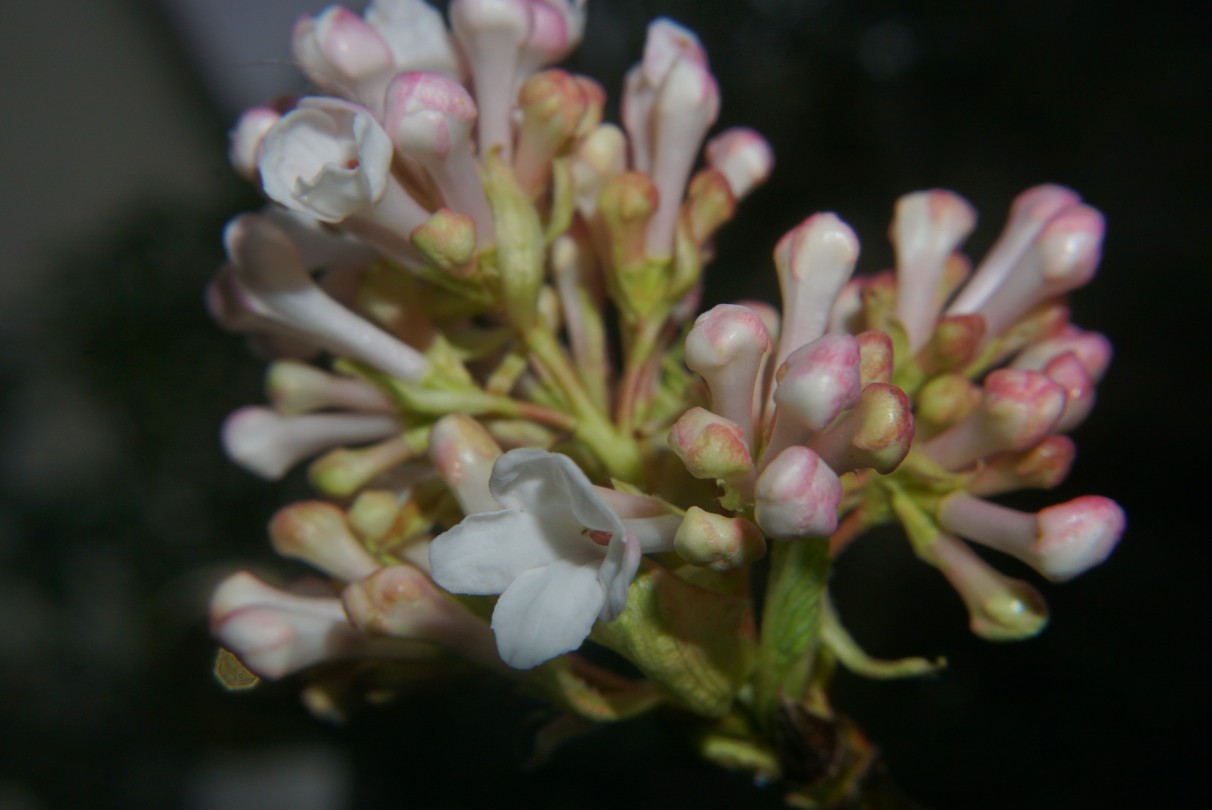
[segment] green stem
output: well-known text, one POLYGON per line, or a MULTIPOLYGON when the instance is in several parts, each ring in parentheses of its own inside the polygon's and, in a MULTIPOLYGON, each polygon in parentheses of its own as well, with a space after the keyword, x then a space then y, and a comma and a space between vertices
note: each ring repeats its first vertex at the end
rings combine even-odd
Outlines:
POLYGON ((821 633, 821 617, 830 563, 827 538, 806 538, 792 541, 774 541, 771 555, 771 568, 763 613, 755 694, 755 707, 759 721, 771 731, 782 701, 801 702, 810 682, 812 666, 821 633))
POLYGON ((658 347, 660 336, 666 317, 662 314, 656 317, 643 318, 636 324, 635 339, 629 348, 616 409, 616 421, 622 434, 629 437, 632 433, 637 419, 638 400, 644 381, 645 373, 650 367, 648 361, 658 347))

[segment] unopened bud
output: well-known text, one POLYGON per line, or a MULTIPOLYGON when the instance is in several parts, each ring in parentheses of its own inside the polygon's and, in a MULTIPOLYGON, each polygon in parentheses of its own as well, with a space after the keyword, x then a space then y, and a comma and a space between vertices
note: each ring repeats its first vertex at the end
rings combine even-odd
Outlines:
POLYGON ((1034 588, 1025 582, 1007 577, 994 570, 964 543, 944 533, 930 547, 933 561, 961 597, 967 607, 972 631, 980 637, 994 641, 1012 641, 1033 637, 1043 630, 1048 620, 1047 606, 1042 597, 1034 588))
POLYGON ((306 501, 292 504, 278 511, 269 523, 269 532, 272 546, 277 553, 285 557, 301 560, 332 576, 347 582, 356 581, 373 573, 379 566, 352 534, 341 509, 333 504, 317 501, 306 501))
POLYGON ((751 522, 741 517, 731 517, 706 511, 697 507, 691 507, 687 512, 674 538, 675 550, 687 562, 722 572, 745 566, 763 557, 766 552, 766 540, 761 530, 751 522))
POLYGON ((910 449, 914 434, 912 404, 903 390, 888 383, 873 383, 863 388, 857 405, 832 426, 812 438, 810 445, 833 470, 840 474, 862 468, 871 468, 882 474, 889 474, 900 464, 910 449))
POLYGON ((781 452, 759 475, 755 490, 755 520, 767 535, 776 539, 789 540, 810 537, 826 537, 836 531, 838 519, 837 511, 842 495, 842 485, 835 472, 811 449, 801 446, 791 446, 781 452))

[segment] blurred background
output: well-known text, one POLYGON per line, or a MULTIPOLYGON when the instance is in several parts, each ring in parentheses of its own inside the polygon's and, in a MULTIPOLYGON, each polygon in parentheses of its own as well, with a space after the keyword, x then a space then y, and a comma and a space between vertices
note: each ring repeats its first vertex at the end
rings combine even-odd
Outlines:
MULTIPOLYGON (((267 485, 227 464, 218 449, 217 427, 228 410, 260 399, 261 364, 207 322, 200 292, 220 258, 223 221, 260 203, 226 166, 226 130, 242 107, 304 86, 289 64, 289 28, 297 14, 327 5, 309 0, 46 0, 38 3, 0 2, 0 163, 4 183, 0 251, 0 810, 80 807, 341 810, 345 808, 582 807, 780 807, 777 792, 698 764, 649 720, 600 731, 571 745, 540 770, 518 770, 536 709, 499 683, 430 687, 419 697, 335 726, 308 716, 292 681, 231 695, 214 682, 202 608, 211 582, 239 564, 274 566, 262 528, 276 507, 304 491, 298 479, 267 485)), ((1067 586, 1041 585, 1054 611, 1050 629, 1027 644, 991 645, 970 637, 959 601, 935 572, 915 562, 896 534, 870 537, 840 560, 834 586, 853 633, 876 655, 946 655, 951 667, 936 679, 889 684, 839 677, 838 704, 879 742, 891 773, 909 795, 933 809, 1173 806, 1201 777, 1209 754, 1207 669, 1194 664, 1210 628, 1207 458, 1212 450, 1207 384, 1209 169, 1209 62, 1201 30, 1173 3, 1154 3, 1126 16, 1095 0, 1021 0, 1013 3, 805 0, 593 1, 586 42, 572 64, 614 90, 641 50, 647 20, 667 14, 701 34, 725 100, 719 126, 750 124, 771 139, 779 161, 775 175, 723 233, 708 284, 708 302, 776 294, 769 253, 780 234, 816 210, 836 210, 864 239, 863 271, 879 271, 892 259, 884 236, 897 195, 935 185, 964 193, 983 215, 968 252, 978 255, 992 242, 1014 194, 1044 180, 1071 185, 1108 216, 1108 235, 1100 277, 1073 300, 1075 322, 1110 335, 1118 353, 1092 418, 1077 431, 1079 463, 1060 492, 1016 502, 1027 509, 1088 492, 1117 498, 1130 516, 1127 537, 1107 564, 1067 586)))

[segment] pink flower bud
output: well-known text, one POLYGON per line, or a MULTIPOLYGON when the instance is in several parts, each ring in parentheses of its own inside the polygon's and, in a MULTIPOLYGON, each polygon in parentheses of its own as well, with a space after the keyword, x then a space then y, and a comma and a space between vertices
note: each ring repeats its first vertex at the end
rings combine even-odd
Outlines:
POLYGON ((713 411, 740 426, 745 446, 753 447, 755 407, 761 400, 761 379, 764 366, 771 353, 772 343, 766 328, 758 314, 746 306, 721 304, 698 317, 685 340, 685 361, 688 367, 703 377, 711 393, 713 411))
POLYGON ((938 321, 926 346, 919 359, 930 372, 947 371, 962 368, 975 357, 986 335, 986 323, 981 315, 950 315, 938 321))
POLYGON ((480 245, 491 243, 494 232, 493 220, 477 171, 471 135, 477 116, 477 105, 465 88, 455 80, 441 73, 404 73, 395 77, 387 90, 384 117, 385 128, 397 150, 423 167, 438 189, 448 207, 473 217, 480 245))
POLYGON ((872 383, 863 388, 858 404, 833 425, 812 437, 809 444, 832 469, 840 474, 862 468, 871 468, 882 474, 889 474, 900 464, 909 451, 914 435, 914 425, 911 402, 903 390, 888 383, 872 383))
POLYGON ((774 164, 774 155, 769 143, 758 133, 751 129, 739 127, 726 130, 707 142, 705 152, 707 164, 724 175, 734 198, 740 200, 749 194, 752 190, 766 181, 770 175, 774 164))
POLYGON ((1038 514, 1025 513, 975 498, 961 492, 947 497, 939 507, 939 520, 947 530, 1020 559, 1052 580, 1063 581, 1074 577, 1104 561, 1121 537, 1125 524, 1123 512, 1112 500, 1096 496, 1085 496, 1041 510, 1038 514))
POLYGON ((1095 400, 1095 382, 1089 371, 1074 353, 1068 352, 1051 360, 1044 369, 1043 373, 1062 388, 1066 395, 1066 403, 1062 414, 1054 428, 1054 432, 1063 433, 1071 431, 1083 422, 1092 410, 1095 400))
POLYGON ((1072 352, 1085 368, 1095 382, 1100 381, 1109 365, 1113 351, 1109 340, 1100 333, 1084 331, 1068 325, 1059 334, 1033 342, 1015 357, 1011 367, 1041 371, 1054 359, 1068 352, 1072 352))
POLYGON ((810 537, 825 537, 836 531, 838 519, 837 511, 842 495, 842 485, 835 472, 825 464, 815 452, 804 446, 792 446, 782 451, 759 475, 755 490, 755 520, 765 533, 772 538, 786 540, 810 537))
POLYGON ((1026 251, 978 308, 970 310, 986 317, 989 336, 997 336, 1038 303, 1084 285, 1093 277, 1100 257, 1104 226, 1103 217, 1099 212, 1085 205, 1076 205, 1061 211, 1049 220, 1026 251))
POLYGON ((283 556, 304 561, 325 573, 347 582, 356 581, 372 574, 380 566, 350 531, 343 511, 335 505, 319 501, 306 501, 292 504, 279 510, 270 521, 269 528, 271 543, 276 552, 283 556))
POLYGON ((488 486, 494 464, 502 454, 502 449, 480 423, 463 414, 452 414, 441 419, 434 424, 430 437, 429 455, 436 469, 448 486, 465 514, 496 511, 501 508, 489 492, 488 486))
POLYGON ((523 77, 542 67, 563 60, 580 42, 584 33, 587 0, 528 0, 532 16, 531 35, 523 46, 520 62, 520 76, 523 77))
POLYGON ((573 148, 571 168, 576 208, 585 218, 591 218, 597 210, 599 198, 608 181, 626 170, 626 138, 618 127, 611 124, 604 124, 597 127, 573 148))
POLYGON ((968 484, 968 491, 975 496, 989 496, 1028 488, 1050 489, 1060 484, 1066 477, 1072 464, 1076 451, 1073 441, 1067 437, 1054 435, 1045 437, 1040 443, 1025 451, 998 454, 985 460, 978 472, 968 484))
POLYGON ((253 107, 243 112, 235 126, 229 133, 229 160, 236 173, 246 180, 254 181, 257 177, 260 148, 262 140, 271 127, 282 117, 277 110, 267 107, 253 107))
POLYGON ((850 335, 824 335, 792 353, 776 373, 773 400, 776 406, 769 442, 763 456, 769 457, 791 444, 802 443, 812 433, 826 428, 846 409, 852 407, 858 401, 861 390, 859 344, 850 335))
POLYGON ((346 657, 363 646, 364 639, 361 633, 349 625, 340 601, 333 598, 302 597, 270 587, 247 572, 241 572, 231 576, 217 587, 211 602, 211 632, 221 644, 232 651, 248 669, 265 678, 277 679, 324 661, 346 657))
POLYGON ((393 74, 414 71, 435 71, 457 77, 461 75, 459 59, 440 12, 423 0, 373 0, 364 15, 367 22, 375 28, 391 50, 394 63, 393 74))
POLYGON ((905 195, 898 200, 890 234, 897 256, 897 293, 896 316, 904 327, 909 341, 910 352, 915 353, 926 343, 932 333, 948 291, 941 284, 948 259, 975 227, 976 213, 968 202, 954 193, 938 190, 932 190, 905 195))
POLYGON ((567 148, 581 128, 583 120, 591 113, 591 106, 601 97, 601 93, 588 93, 589 82, 561 70, 548 70, 531 76, 522 84, 518 99, 522 117, 514 159, 514 173, 522 187, 532 194, 538 194, 548 181, 553 159, 567 148))
POLYGON ((894 364, 893 348, 891 339, 884 331, 868 330, 856 335, 854 339, 858 342, 860 357, 860 379, 862 387, 874 382, 887 383, 891 381, 894 364))
POLYGON ((722 480, 739 486, 754 474, 754 464, 742 427, 727 419, 696 406, 685 412, 669 431, 669 445, 694 478, 712 480, 722 480))
POLYGON ((694 565, 705 566, 717 571, 729 571, 752 563, 764 556, 766 552, 766 540, 759 528, 744 518, 721 515, 692 506, 687 512, 678 529, 674 540, 675 550, 681 558, 694 565))
POLYGON ((651 172, 655 143, 653 139, 652 113, 658 90, 664 83, 675 62, 683 60, 699 65, 705 70, 707 65, 706 54, 694 33, 666 18, 660 18, 649 24, 642 62, 630 70, 626 76, 622 104, 622 119, 631 144, 632 169, 643 172, 651 172))
POLYGON ((234 278, 244 296, 245 302, 259 318, 285 328, 290 334, 304 337, 337 355, 355 358, 404 380, 418 380, 428 371, 428 361, 419 352, 375 327, 323 293, 306 272, 298 252, 282 231, 262 218, 248 214, 232 219, 224 232, 224 242, 235 269, 234 278))
POLYGON ((986 377, 981 405, 959 423, 922 445, 922 450, 946 469, 957 471, 980 458, 999 452, 1028 449, 1052 431, 1063 411, 1066 399, 1064 390, 1041 373, 1002 368, 986 377))
POLYGON ((834 215, 826 213, 813 215, 782 237, 774 252, 783 304, 783 323, 776 356, 777 369, 793 351, 823 335, 827 326, 831 308, 842 287, 852 274, 859 252, 859 243, 851 228, 834 215))
POLYGON ((284 360, 270 364, 266 377, 266 395, 276 410, 284 414, 296 414, 332 408, 374 413, 394 413, 396 409, 391 399, 379 389, 359 379, 327 373, 312 365, 292 360, 284 360))
POLYGON ((424 573, 410 565, 395 565, 380 569, 370 576, 345 588, 340 599, 352 623, 366 634, 390 636, 399 639, 433 643, 457 653, 478 664, 494 669, 503 669, 492 633, 488 625, 434 585, 424 573))
POLYGON ((1043 630, 1048 620, 1047 606, 1040 594, 1027 583, 1007 577, 994 570, 965 544, 956 538, 943 534, 929 547, 934 562, 963 600, 968 610, 972 632, 985 639, 995 641, 1009 641, 1030 638, 1043 630))
POLYGON ((316 17, 303 15, 296 23, 292 37, 292 53, 303 71, 320 87, 357 99, 372 109, 380 108, 384 88, 395 67, 391 49, 376 29, 355 14, 340 6, 331 6, 316 17))
POLYGON ((234 412, 226 419, 222 428, 222 443, 228 456, 239 465, 259 476, 271 480, 279 479, 299 461, 338 445, 355 444, 379 440, 400 430, 400 425, 393 417, 382 415, 328 414, 281 415, 267 408, 245 407, 234 412))

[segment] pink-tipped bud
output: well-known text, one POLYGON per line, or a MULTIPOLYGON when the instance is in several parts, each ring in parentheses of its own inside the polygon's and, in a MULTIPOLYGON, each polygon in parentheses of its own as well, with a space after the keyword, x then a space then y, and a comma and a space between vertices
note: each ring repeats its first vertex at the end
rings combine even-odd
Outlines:
POLYGON ((1024 191, 1014 200, 1006 226, 997 242, 979 265, 969 281, 956 297, 949 309, 949 313, 963 313, 976 311, 1001 284, 1048 221, 1062 210, 1080 202, 1080 197, 1069 189, 1055 185, 1040 185, 1024 191))
POLYGON ((894 365, 894 353, 891 339, 884 331, 868 330, 856 335, 860 356, 860 379, 862 387, 874 382, 886 383, 891 382, 894 365))
POLYGON ((292 504, 279 510, 269 522, 270 541, 275 551, 282 556, 306 562, 329 575, 348 582, 359 580, 373 573, 380 566, 352 534, 343 511, 335 505, 319 501, 306 501, 292 504))
POLYGON ((522 84, 518 99, 521 115, 521 124, 513 163, 514 173, 519 183, 528 193, 535 195, 542 190, 549 178, 553 159, 567 148, 576 134, 581 130, 583 120, 591 113, 591 105, 604 94, 586 94, 588 80, 582 80, 562 70, 549 70, 532 75, 522 84))
POLYGON ((293 466, 304 459, 338 445, 362 443, 379 440, 400 430, 399 423, 392 417, 385 415, 323 414, 281 415, 270 409, 250 406, 235 411, 224 422, 221 433, 222 443, 226 453, 234 462, 260 477, 272 480, 279 479, 293 466))
POLYGON ((1024 450, 1031 447, 1052 431, 1064 410, 1066 398, 1064 389, 1041 373, 1002 368, 987 376, 980 405, 961 422, 925 443, 922 450, 946 469, 958 470, 981 458, 998 452, 1024 450))
POLYGON ((1104 561, 1119 540, 1125 526, 1123 511, 1112 500, 1097 496, 1085 496, 1041 510, 1038 514, 1025 513, 988 502, 960 492, 946 498, 939 507, 939 520, 947 530, 1020 559, 1054 582, 1070 579, 1104 561))
POLYGON ((484 427, 471 417, 463 414, 451 414, 434 423, 430 438, 429 455, 436 469, 448 486, 465 514, 498 511, 500 507, 489 491, 489 482, 493 467, 502 453, 502 449, 484 427))
POLYGON ((726 130, 708 141, 705 147, 707 165, 723 174, 735 199, 740 200, 769 178, 774 164, 774 155, 769 143, 758 133, 751 129, 739 127, 726 130))
POLYGON ((835 424, 812 438, 810 445, 832 469, 840 474, 861 468, 871 468, 882 474, 889 474, 901 463, 911 447, 914 435, 912 404, 903 390, 888 383, 872 383, 863 388, 858 404, 835 424))
POLYGON ((273 588, 246 572, 238 572, 222 582, 213 595, 210 608, 211 631, 220 644, 234 653, 249 670, 272 681, 319 663, 348 656, 363 645, 365 637, 348 623, 340 601, 333 598, 302 597, 273 588))
POLYGON ((1110 341, 1101 333, 1084 331, 1069 325, 1056 335, 1039 340, 1029 345, 1015 357, 1011 367, 1042 371, 1050 362, 1066 353, 1072 352, 1085 368, 1095 382, 1099 381, 1105 373, 1111 361, 1113 351, 1110 341))
POLYGON ((297 414, 333 408, 373 413, 395 413, 395 406, 391 399, 379 389, 359 379, 328 373, 312 365, 292 360, 282 360, 268 366, 265 384, 266 395, 277 411, 284 414, 297 414))
POLYGON ((740 426, 746 446, 753 446, 755 406, 760 396, 760 381, 763 368, 771 353, 772 343, 767 329, 758 313, 745 305, 720 304, 697 318, 685 341, 685 361, 688 367, 703 377, 711 393, 713 411, 740 426))
POLYGON ((681 558, 694 565, 703 566, 722 572, 736 569, 754 562, 766 554, 766 540, 760 528, 744 518, 721 515, 692 506, 687 512, 678 529, 674 539, 674 548, 681 558))
POLYGON ((1071 431, 1083 422, 1092 411, 1095 400, 1095 381, 1085 366, 1073 352, 1067 352, 1049 362, 1043 372, 1047 377, 1062 387, 1066 395, 1066 403, 1062 414, 1054 428, 1055 432, 1062 433, 1071 431))
POLYGON ((998 454, 986 460, 972 480, 968 483, 968 490, 971 494, 984 497, 1024 489, 1050 489, 1060 484, 1067 476, 1075 457, 1076 447, 1072 440, 1064 436, 1051 435, 1047 437, 1038 444, 1026 451, 998 454))
POLYGON ((380 569, 372 575, 345 588, 340 598, 352 623, 365 633, 407 640, 434 643, 466 657, 476 663, 493 668, 501 667, 493 635, 488 625, 434 585, 424 573, 410 565, 395 565, 380 569))
POLYGON ((734 422, 702 408, 696 407, 685 412, 669 431, 669 445, 693 477, 708 480, 722 480, 739 486, 754 474, 754 463, 742 428, 734 422))
POLYGON ((950 315, 939 320, 920 358, 924 366, 933 372, 954 370, 962 367, 974 358, 986 335, 986 323, 981 315, 950 315))
POLYGON ((346 498, 381 476, 411 459, 414 453, 410 443, 402 436, 397 435, 367 447, 352 449, 343 447, 332 450, 317 459, 309 466, 308 475, 310 483, 319 493, 336 498, 346 498))
POLYGON ((428 371, 428 362, 421 353, 375 327, 328 296, 311 280, 296 249, 283 231, 265 219, 246 213, 232 220, 224 231, 224 242, 235 269, 234 278, 244 296, 245 302, 258 317, 285 328, 292 335, 304 337, 335 354, 360 360, 402 379, 416 381, 428 371))
POLYGON ((383 126, 400 154, 416 161, 432 179, 448 208, 473 217, 481 245, 491 242, 495 230, 487 200, 477 173, 471 135, 478 113, 477 107, 469 92, 454 79, 441 73, 403 73, 394 78, 387 90, 383 126))
POLYGON ((558 62, 566 57, 581 41, 585 29, 587 0, 528 0, 532 15, 532 27, 530 37, 523 46, 521 62, 523 76, 541 67, 558 62))
POLYGON ((229 134, 229 162, 240 177, 252 181, 257 179, 258 165, 261 143, 266 133, 281 117, 281 113, 269 107, 253 107, 243 112, 238 121, 229 134))
POLYGON ((1084 205, 1076 205, 1062 211, 1049 220, 1028 249, 996 288, 975 311, 986 318, 989 336, 996 336, 1039 303, 1086 284, 1094 275, 1100 258, 1104 227, 1103 217, 1097 210, 1084 205))
POLYGON ((853 272, 859 253, 859 243, 851 228, 833 214, 815 214, 782 237, 774 252, 783 304, 783 321, 776 359, 780 366, 792 352, 824 334, 835 299, 853 272))
POLYGON ((995 641, 1012 641, 1033 637, 1043 630, 1048 620, 1048 608, 1043 598, 1030 584, 1003 575, 992 568, 963 542, 944 533, 929 547, 933 561, 963 600, 968 610, 971 630, 984 639, 995 641))
POLYGON ((736 201, 724 175, 714 169, 707 169, 697 173, 692 179, 686 193, 686 200, 681 209, 681 226, 696 246, 702 248, 719 228, 733 217, 736 209, 736 201))
POLYGON ((789 445, 805 442, 810 434, 825 429, 846 409, 857 403, 861 390, 859 343, 852 336, 832 334, 823 336, 793 352, 776 372, 773 400, 776 406, 773 425, 766 455, 777 453, 789 445))
POLYGON ((827 537, 837 529, 838 509, 842 495, 842 485, 835 472, 811 449, 801 446, 792 446, 781 452, 759 475, 755 489, 755 521, 770 538, 788 540, 809 537, 827 537))
POLYGON ((896 250, 897 278, 896 316, 906 330, 911 353, 916 353, 930 338, 948 292, 942 284, 945 269, 949 258, 975 227, 976 213, 968 202, 953 192, 932 190, 905 195, 897 201, 890 237, 896 250))
POLYGON ((649 24, 642 61, 628 72, 625 78, 622 102, 622 119, 630 141, 632 166, 636 171, 649 172, 652 168, 654 142, 652 135, 652 113, 657 93, 676 61, 683 60, 699 65, 705 69, 707 64, 706 54, 694 33, 666 18, 660 18, 649 24))
POLYGON ((304 14, 296 23, 292 37, 292 51, 296 61, 309 78, 322 88, 356 99, 373 109, 380 105, 386 82, 395 71, 394 59, 390 48, 377 29, 352 12, 340 6, 331 6, 315 18, 304 14))
POLYGON ((503 160, 509 161, 513 146, 511 116, 521 69, 522 47, 531 39, 534 17, 528 0, 453 0, 449 8, 450 23, 454 34, 468 60, 480 110, 478 138, 479 151, 483 155, 499 146, 503 160))

